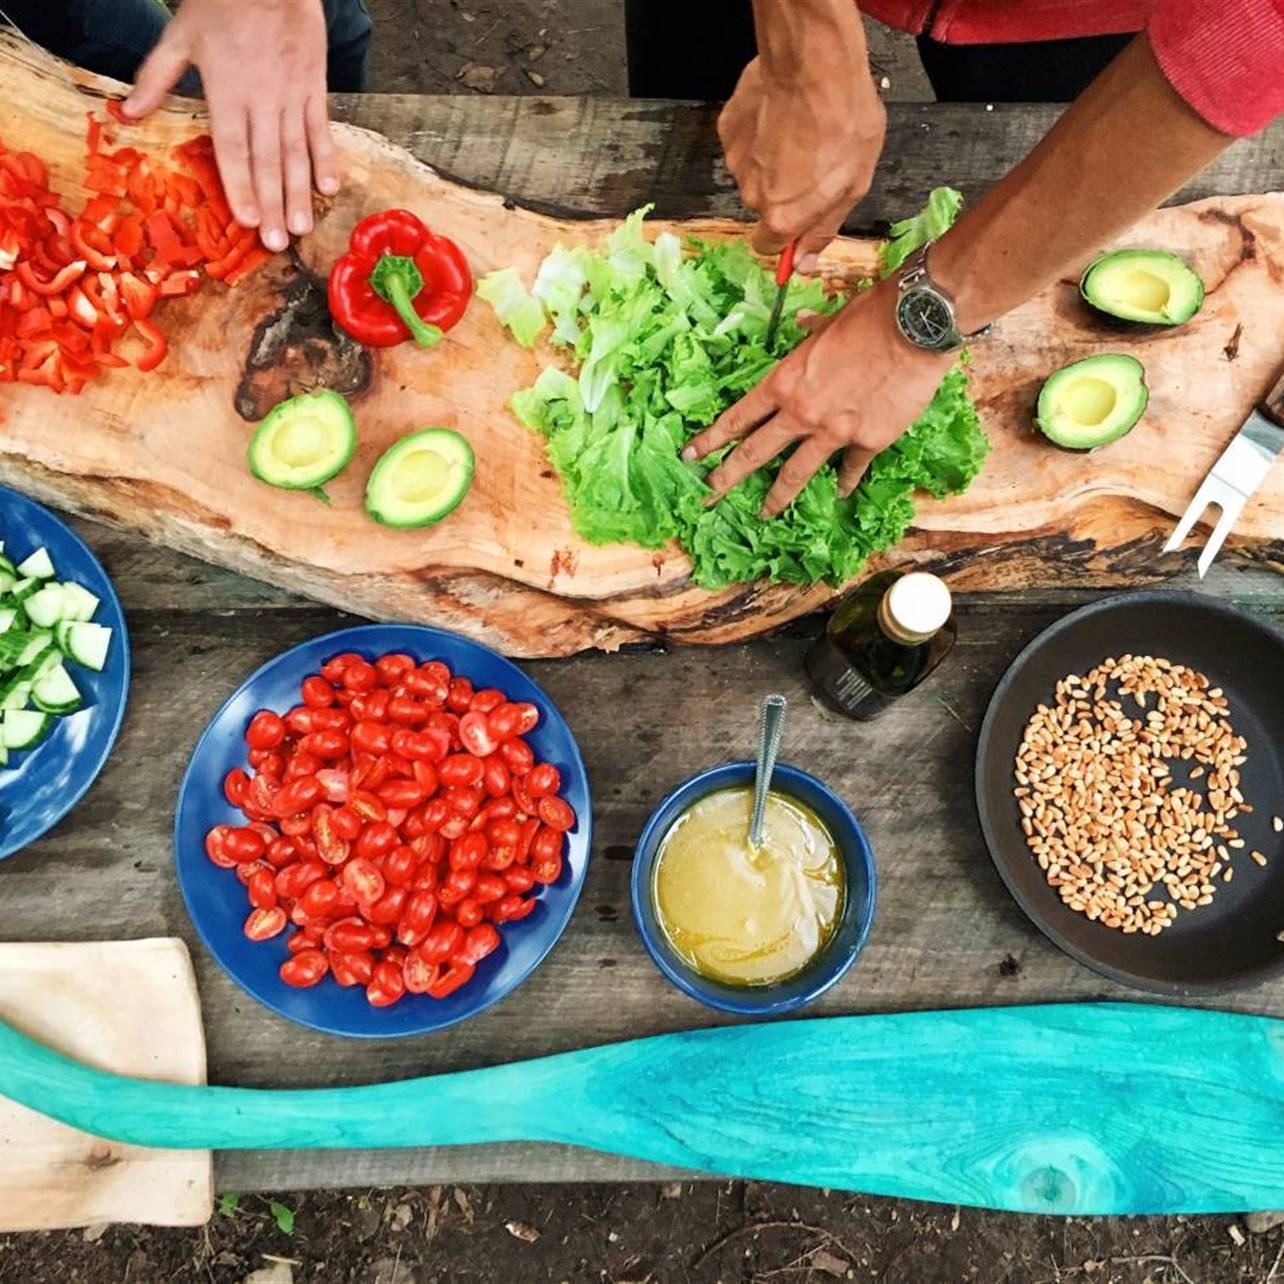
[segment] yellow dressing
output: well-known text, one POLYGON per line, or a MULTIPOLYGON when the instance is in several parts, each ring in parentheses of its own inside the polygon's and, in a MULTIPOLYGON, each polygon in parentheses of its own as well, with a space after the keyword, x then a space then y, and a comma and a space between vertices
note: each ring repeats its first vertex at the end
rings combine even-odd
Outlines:
POLYGON ((845 872, 841 853, 819 816, 796 800, 774 792, 768 795, 761 848, 751 849, 746 835, 752 804, 752 789, 738 788, 715 792, 697 802, 677 820, 662 840, 653 879, 653 898, 658 920, 673 950, 699 974, 728 983, 747 986, 765 985, 788 978, 806 966, 830 940, 845 903, 845 872))

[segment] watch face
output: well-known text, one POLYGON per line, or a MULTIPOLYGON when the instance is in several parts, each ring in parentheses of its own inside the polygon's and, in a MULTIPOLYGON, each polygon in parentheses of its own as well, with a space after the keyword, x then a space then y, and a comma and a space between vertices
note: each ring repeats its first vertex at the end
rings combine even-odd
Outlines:
POLYGON ((920 347, 937 350, 951 347, 956 343, 954 319, 948 303, 936 291, 920 286, 912 286, 904 291, 898 299, 896 317, 901 332, 909 341, 920 347))

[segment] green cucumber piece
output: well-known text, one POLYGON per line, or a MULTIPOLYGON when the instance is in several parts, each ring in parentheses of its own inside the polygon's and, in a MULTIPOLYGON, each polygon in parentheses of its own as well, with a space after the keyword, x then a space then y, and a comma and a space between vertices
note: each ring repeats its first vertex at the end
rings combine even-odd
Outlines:
POLYGON ((19 575, 39 579, 51 579, 55 573, 55 569, 46 549, 41 547, 30 555, 15 568, 19 575))
POLYGON ((66 614, 66 594, 59 584, 47 584, 26 600, 24 606, 32 623, 39 628, 53 628, 66 614))
POLYGON ((80 708, 83 703, 81 693, 63 665, 59 662, 34 681, 31 688, 31 699, 38 710, 59 715, 66 715, 80 708))
POLYGON ((81 585, 68 581, 60 584, 64 598, 64 620, 88 622, 92 619, 100 603, 99 598, 81 585))
POLYGON ((27 644, 18 656, 16 661, 19 666, 27 666, 38 660, 55 647, 55 641, 53 633, 49 631, 33 631, 27 635, 27 644))
POLYGON ((105 665, 111 641, 112 631, 109 627, 89 622, 74 622, 66 631, 67 642, 66 653, 73 660, 95 671, 101 671, 105 665))
POLYGON ((32 747, 37 744, 47 735, 53 724, 53 716, 40 710, 10 709, 4 713, 3 725, 0 729, 0 742, 8 749, 24 749, 32 747))

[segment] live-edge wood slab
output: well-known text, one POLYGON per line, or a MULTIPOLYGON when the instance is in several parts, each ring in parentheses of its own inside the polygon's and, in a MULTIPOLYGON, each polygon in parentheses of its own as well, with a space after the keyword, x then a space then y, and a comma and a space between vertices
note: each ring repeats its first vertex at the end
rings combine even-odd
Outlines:
MULTIPOLYGON (((711 594, 692 586, 681 550, 588 545, 573 534, 559 484, 535 435, 518 427, 505 405, 511 390, 528 385, 551 354, 525 352, 509 341, 480 302, 431 354, 406 345, 376 354, 369 373, 313 332, 309 358, 300 358, 301 341, 284 344, 286 369, 250 369, 262 354, 262 328, 323 279, 359 216, 394 204, 412 207, 461 245, 477 273, 513 265, 529 280, 552 243, 594 240, 609 228, 609 220, 566 220, 446 179, 375 134, 342 127, 336 131, 347 185, 320 209, 317 231, 233 291, 212 282, 194 298, 166 304, 162 320, 172 336, 171 356, 154 375, 119 370, 70 399, 25 386, 4 391, 0 475, 40 497, 117 521, 152 538, 372 617, 427 620, 459 629, 518 655, 550 655, 653 638, 722 643, 768 629, 826 602, 834 590, 754 584, 711 594), (243 451, 254 419, 282 394, 333 376, 350 389, 362 440, 353 466, 330 486, 333 509, 301 494, 271 493, 246 472, 243 451), (459 428, 479 456, 475 485, 451 519, 423 533, 375 527, 360 510, 365 475, 392 439, 427 423, 459 428)), ((943 503, 921 500, 916 531, 894 555, 938 566, 960 587, 991 588, 1085 576, 1104 582, 1162 569, 1154 554, 1163 532, 1284 356, 1276 336, 1277 282, 1284 274, 1284 196, 1247 196, 1164 211, 1132 231, 1127 242, 1165 244, 1192 257, 1209 283, 1209 300, 1195 322, 1176 331, 1109 331, 1079 304, 1067 280, 1008 317, 974 356, 974 392, 995 447, 992 459, 967 495, 943 503), (1051 449, 1030 427, 1034 396, 1047 371, 1101 349, 1138 352, 1146 363, 1153 397, 1146 421, 1124 441, 1088 458, 1051 449), (1237 330, 1234 361, 1223 352, 1237 330)), ((5 142, 46 156, 60 185, 76 193, 83 153, 84 96, 28 50, 9 47, 0 97, 5 142)), ((1241 517, 1237 532, 1250 555, 1271 561, 1284 545, 1284 475, 1275 475, 1241 517)), ((201 115, 174 107, 121 137, 158 155, 205 125, 201 115)), ((827 254, 826 270, 837 282, 866 275, 873 262, 874 242, 845 239, 827 254)), ((687 220, 679 229, 710 238, 740 234, 731 221, 687 220)), ((85 87, 102 95, 115 86, 82 76, 85 87)))

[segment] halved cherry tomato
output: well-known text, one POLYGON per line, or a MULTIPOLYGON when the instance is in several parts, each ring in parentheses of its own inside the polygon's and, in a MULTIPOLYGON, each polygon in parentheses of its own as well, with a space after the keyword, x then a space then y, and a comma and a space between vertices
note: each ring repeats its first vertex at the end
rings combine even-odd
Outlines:
POLYGON ((302 777, 314 775, 322 768, 321 760, 303 748, 303 742, 311 739, 311 733, 302 738, 285 765, 284 771, 281 777, 283 783, 289 783, 302 777))
POLYGON ((413 881, 419 862, 417 855, 409 846, 399 845, 387 854, 382 860, 381 869, 387 883, 394 886, 409 887, 413 881))
POLYGON ((502 745, 500 751, 502 757, 512 773, 518 775, 523 775, 530 771, 534 765, 535 760, 533 752, 523 739, 513 738, 502 745))
POLYGON ((464 944, 465 936, 463 929, 453 920, 440 920, 433 925, 418 948, 419 953, 428 963, 444 963, 464 944))
POLYGON ((443 759, 436 769, 441 785, 449 787, 477 785, 484 779, 485 767, 481 759, 470 752, 452 755, 443 759))
POLYGON ((517 705, 505 701, 487 715, 487 728, 494 739, 501 743, 518 734, 521 720, 520 710, 517 705))
POLYGON ((234 868, 238 862, 227 850, 226 841, 228 834, 232 832, 232 827, 227 825, 215 825, 207 834, 205 840, 205 850, 208 857, 215 865, 224 868, 234 868))
POLYGON ((274 875, 270 870, 260 867, 252 872, 247 883, 248 897, 251 905, 258 909, 270 909, 276 907, 278 900, 274 875))
POLYGON ((446 702, 446 707, 457 714, 463 714, 469 711, 474 693, 473 685, 469 679, 462 677, 456 677, 450 681, 446 702))
POLYGON ((468 930, 463 945, 453 954, 453 961, 474 966, 497 949, 500 943, 500 933, 489 923, 482 923, 468 930))
POLYGON ((410 894, 409 889, 393 886, 387 888, 383 895, 371 904, 362 906, 362 912, 370 923, 381 926, 390 926, 396 924, 400 918, 410 894))
POLYGON ((500 741, 490 730, 486 714, 475 707, 479 697, 474 697, 474 709, 460 719, 459 736, 466 750, 480 759, 487 757, 498 749, 500 741))
POLYGON ((357 953, 369 950, 375 942, 376 934, 373 928, 359 918, 351 917, 337 920, 327 929, 324 935, 325 946, 328 950, 346 954, 357 953))
POLYGON ((268 940, 283 931, 287 923, 286 912, 277 906, 254 908, 246 920, 243 929, 246 937, 255 942, 268 940))
POLYGON ((488 714, 507 700, 503 692, 492 688, 480 690, 475 694, 471 703, 471 710, 484 714, 488 714))
POLYGON ((441 999, 446 997, 467 983, 473 977, 475 970, 474 965, 464 962, 452 962, 445 972, 428 986, 427 992, 430 997, 441 999))
POLYGON ((398 1001, 406 991, 405 980, 401 964, 386 957, 375 965, 372 978, 366 990, 367 1000, 372 1006, 381 1007, 389 1006, 398 1001))
POLYGON ((250 784, 250 776, 240 767, 230 770, 224 779, 224 794, 228 802, 233 806, 240 807, 245 800, 250 784))
POLYGON ((499 799, 509 795, 511 788, 511 773, 500 755, 496 754, 486 759, 484 764, 483 787, 490 798, 499 799))
POLYGON ((341 865, 348 858, 350 849, 349 843, 340 836, 336 827, 334 810, 324 803, 318 803, 312 813, 312 836, 316 843, 318 854, 321 860, 330 865, 335 866, 341 865))
POLYGON ((314 774, 295 778, 279 790, 274 799, 274 812, 279 817, 284 818, 308 811, 324 798, 324 789, 314 774))
POLYGON ((521 894, 532 890, 535 880, 533 873, 526 865, 514 864, 504 871, 503 876, 506 891, 521 894))
POLYGON ((420 994, 427 993, 429 989, 436 981, 440 970, 438 965, 429 963, 416 951, 412 950, 408 955, 403 965, 403 974, 406 990, 411 993, 420 994))
POLYGON ((344 687, 354 693, 359 694, 372 691, 377 682, 377 673, 374 667, 361 658, 357 658, 346 665, 340 679, 344 687))
POLYGON ((540 713, 538 707, 530 702, 517 702, 514 706, 518 714, 518 726, 516 734, 520 736, 524 736, 538 725, 540 720, 540 713))
POLYGON ((372 905, 383 896, 386 888, 386 880, 372 860, 366 856, 358 855, 349 860, 343 868, 342 877, 344 882, 360 904, 372 905))
POLYGON ((287 950, 292 954, 296 954, 305 950, 318 949, 322 943, 322 934, 315 928, 298 928, 286 940, 287 950))
POLYGON ((377 659, 375 663, 377 678, 384 686, 393 687, 415 668, 415 662, 412 656, 402 653, 389 653, 377 659))
POLYGON ((331 951, 328 957, 331 971, 338 984, 347 987, 368 985, 373 975, 375 960, 373 954, 367 951, 344 954, 331 951))
POLYGON ((540 763, 526 775, 525 784, 530 797, 537 799, 557 793, 561 787, 560 774, 554 765, 547 763, 540 763))
POLYGON ((565 832, 573 828, 576 822, 576 815, 573 808, 562 798, 555 796, 545 796, 538 799, 538 813, 543 823, 553 830, 565 832))

